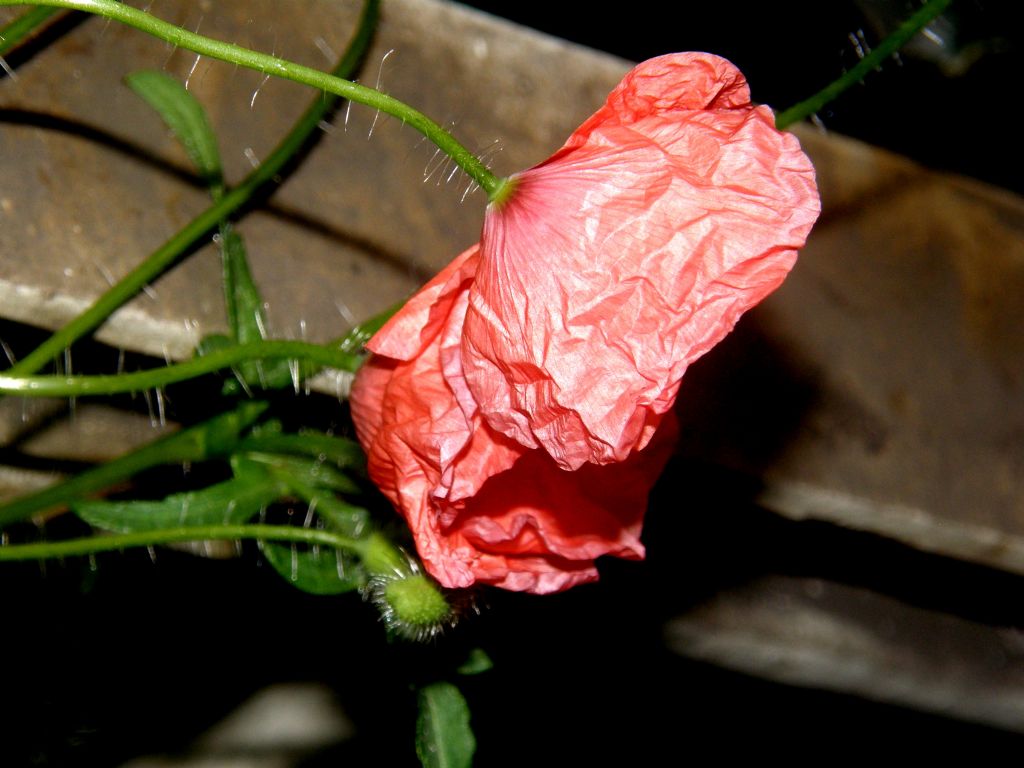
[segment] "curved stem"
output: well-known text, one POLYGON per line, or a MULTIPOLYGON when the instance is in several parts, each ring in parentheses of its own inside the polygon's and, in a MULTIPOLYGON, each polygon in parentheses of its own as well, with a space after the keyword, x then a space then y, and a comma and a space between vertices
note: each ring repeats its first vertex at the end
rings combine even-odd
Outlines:
POLYGON ((300 359, 328 367, 353 372, 359 367, 359 356, 311 343, 296 341, 265 341, 239 345, 218 351, 180 363, 145 371, 107 375, 85 376, 24 376, 0 374, 0 394, 42 397, 66 397, 128 393, 161 387, 224 369, 250 360, 278 358, 300 359))
POLYGON ((60 541, 0 546, 0 561, 25 561, 89 555, 97 553, 186 541, 213 540, 271 540, 323 545, 348 551, 365 558, 370 546, 370 539, 358 540, 327 530, 290 526, 252 524, 240 525, 198 526, 123 534, 96 536, 60 541))
POLYGON ((896 31, 886 38, 852 68, 842 76, 811 97, 781 112, 776 115, 776 127, 781 130, 814 114, 849 88, 863 80, 869 72, 876 68, 888 57, 894 53, 949 6, 952 0, 930 0, 899 26, 896 31))
MULTIPOLYGON (((321 71, 269 55, 260 53, 232 44, 211 39, 183 29, 115 0, 43 0, 38 4, 86 11, 112 19, 133 27, 179 47, 267 74, 285 78, 334 94, 392 115, 420 132, 447 154, 491 197, 502 185, 502 180, 490 172, 478 158, 455 139, 449 132, 414 108, 390 96, 362 85, 327 74, 321 71)), ((23 4, 12 0, 0 0, 0 6, 23 4)))
MULTIPOLYGON (((11 375, 27 375, 37 372, 74 342, 101 324, 118 308, 133 297, 166 269, 203 236, 248 203, 261 187, 275 180, 318 126, 320 121, 333 106, 335 99, 317 98, 272 153, 236 187, 228 192, 216 203, 196 217, 106 292, 88 309, 51 335, 38 347, 7 371, 11 375)), ((379 0, 367 0, 355 34, 334 72, 343 75, 351 75, 367 50, 376 21, 379 0)))
POLYGON ((251 196, 254 185, 243 184, 228 192, 219 202, 204 211, 150 255, 146 260, 113 286, 91 306, 49 337, 38 347, 10 368, 7 373, 15 375, 31 374, 43 367, 74 342, 101 324, 118 308, 131 299, 201 237, 246 203, 251 196))

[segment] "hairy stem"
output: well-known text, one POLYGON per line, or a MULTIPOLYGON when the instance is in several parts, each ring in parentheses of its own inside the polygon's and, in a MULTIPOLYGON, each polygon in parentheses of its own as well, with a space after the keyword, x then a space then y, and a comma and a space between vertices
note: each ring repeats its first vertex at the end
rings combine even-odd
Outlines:
POLYGON ((941 14, 949 5, 952 0, 930 0, 899 26, 895 31, 872 50, 852 68, 842 76, 811 97, 777 114, 776 119, 776 128, 783 129, 814 114, 845 91, 863 80, 869 73, 900 48, 929 23, 941 14))
MULTIPOLYGON (((74 342, 100 325, 117 309, 133 297, 148 283, 157 277, 205 235, 248 203, 260 189, 274 181, 318 127, 320 121, 336 102, 334 98, 317 98, 273 152, 237 186, 224 195, 219 201, 201 213, 101 296, 91 307, 57 331, 32 352, 7 371, 11 375, 27 375, 37 372, 74 342)), ((367 0, 355 34, 334 72, 345 77, 352 74, 369 46, 379 9, 379 0, 367 0)))
POLYGON ((252 524, 240 525, 198 526, 121 534, 97 536, 60 541, 0 546, 0 561, 26 561, 85 555, 185 541, 218 540, 272 540, 328 546, 348 551, 362 557, 366 554, 370 540, 358 540, 327 530, 290 526, 252 524))
MULTIPOLYGON (((145 12, 112 0, 44 0, 38 4, 84 11, 106 17, 133 27, 181 48, 271 75, 293 80, 365 105, 395 117, 420 132, 447 154, 492 198, 503 182, 488 170, 478 158, 455 139, 449 132, 414 108, 390 96, 365 86, 293 62, 199 35, 156 18, 145 12)), ((0 6, 22 4, 11 0, 0 0, 0 6)))
POLYGON ((361 358, 355 355, 315 344, 297 341, 265 341, 239 345, 216 351, 181 363, 139 372, 89 376, 15 376, 0 373, 0 394, 45 397, 70 397, 88 395, 107 395, 136 392, 165 386, 234 366, 250 360, 284 358, 308 361, 320 365, 352 372, 358 368, 361 358))

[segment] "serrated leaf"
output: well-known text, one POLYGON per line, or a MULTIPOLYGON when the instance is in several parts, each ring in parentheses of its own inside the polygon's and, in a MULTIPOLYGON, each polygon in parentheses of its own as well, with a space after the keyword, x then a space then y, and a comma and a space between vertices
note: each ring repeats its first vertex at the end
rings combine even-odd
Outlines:
POLYGON ((254 423, 268 407, 267 402, 251 400, 242 403, 233 411, 220 414, 194 427, 184 430, 180 433, 183 437, 188 433, 192 435, 191 439, 197 442, 202 449, 202 455, 187 457, 192 460, 199 460, 225 454, 235 449, 241 432, 254 423))
POLYGON ((72 511, 91 526, 114 532, 126 533, 180 527, 240 524, 255 516, 262 508, 276 500, 284 491, 281 485, 271 477, 264 476, 260 482, 249 478, 236 478, 196 491, 171 495, 159 501, 80 501, 72 504, 72 511))
POLYGON ((180 82, 161 72, 150 70, 141 70, 125 76, 125 83, 158 113, 182 145, 197 170, 211 188, 223 189, 222 168, 216 139, 203 108, 180 82))
POLYGON ((329 548, 298 549, 295 545, 289 545, 268 541, 263 543, 263 553, 267 560, 282 577, 294 586, 306 592, 319 595, 339 594, 359 589, 364 583, 365 579, 361 570, 336 550, 329 548))
POLYGON ((468 705, 458 688, 448 682, 438 682, 420 689, 418 697, 419 709, 417 724, 416 752, 424 768, 467 768, 471 765, 476 746, 476 741, 469 723, 470 715, 468 705))
POLYGON ((200 357, 225 350, 235 346, 235 342, 225 334, 215 333, 202 337, 197 346, 195 352, 196 356, 200 357))

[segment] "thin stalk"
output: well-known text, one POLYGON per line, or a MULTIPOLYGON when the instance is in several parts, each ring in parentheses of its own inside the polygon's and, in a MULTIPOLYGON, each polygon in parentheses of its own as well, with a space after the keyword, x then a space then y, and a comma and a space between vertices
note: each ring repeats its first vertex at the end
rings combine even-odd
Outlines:
POLYGON ((809 98, 781 112, 776 115, 776 127, 781 130, 816 113, 846 90, 860 82, 873 70, 905 44, 924 27, 942 13, 953 0, 929 0, 920 9, 905 21, 891 34, 847 72, 820 91, 809 98))
MULTIPOLYGON (((29 375, 38 371, 59 355, 75 341, 99 326, 114 312, 158 276, 205 235, 245 205, 265 185, 274 181, 318 127, 320 121, 333 105, 334 99, 317 98, 272 153, 237 186, 190 222, 99 298, 91 307, 54 333, 39 346, 7 371, 8 375, 29 375)), ((380 0, 367 0, 357 29, 343 57, 334 71, 342 75, 351 75, 367 50, 376 21, 380 0)))
POLYGON ((90 555, 98 553, 187 541, 216 540, 267 540, 292 542, 333 547, 365 557, 371 546, 371 539, 358 540, 327 530, 301 527, 253 524, 239 525, 198 526, 122 534, 94 536, 69 540, 0 546, 0 561, 26 561, 90 555))
MULTIPOLYGON (((38 4, 84 11, 109 18, 133 27, 175 46, 264 73, 292 80, 345 98, 393 116, 420 132, 447 154, 492 198, 504 182, 490 172, 478 158, 454 138, 449 132, 414 108, 388 95, 362 85, 293 62, 199 35, 156 18, 147 13, 113 0, 44 0, 38 4)), ((13 0, 0 0, 0 6, 22 4, 13 0)))
POLYGON ((254 360, 278 358, 297 359, 354 373, 362 360, 359 356, 311 343, 296 341, 264 341, 234 346, 180 363, 138 372, 88 376, 15 376, 0 373, 0 394, 40 397, 68 397, 130 393, 166 386, 254 360))

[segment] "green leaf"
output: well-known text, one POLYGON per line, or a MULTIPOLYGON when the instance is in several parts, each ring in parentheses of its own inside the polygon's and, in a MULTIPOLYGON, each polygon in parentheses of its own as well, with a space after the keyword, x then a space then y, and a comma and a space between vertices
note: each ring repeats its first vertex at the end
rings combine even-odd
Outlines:
POLYGON ((262 401, 246 401, 234 410, 220 414, 206 421, 157 440, 119 458, 79 474, 65 481, 0 505, 0 526, 21 520, 56 507, 66 505, 73 500, 119 483, 136 474, 154 466, 182 462, 196 462, 224 455, 234 449, 238 442, 240 433, 258 419, 268 406, 262 401))
POLYGON ((339 594, 359 589, 365 582, 365 576, 362 570, 336 550, 331 548, 320 548, 300 549, 295 545, 287 545, 268 541, 263 543, 263 553, 267 560, 282 577, 296 587, 306 592, 319 595, 339 594))
POLYGON ((366 509, 346 502, 331 495, 323 493, 310 497, 300 489, 295 492, 302 493, 303 497, 308 503, 315 504, 315 510, 325 522, 328 528, 352 537, 358 538, 367 534, 370 516, 366 509))
MULTIPOLYGON (((237 345, 234 340, 223 334, 218 333, 203 336, 196 348, 195 357, 201 357, 226 350, 237 345)), ((243 393, 243 388, 236 377, 225 378, 222 386, 221 394, 226 397, 235 397, 243 393)))
POLYGON ((5 56, 36 33, 39 27, 52 16, 61 12, 61 8, 55 8, 36 6, 31 8, 0 29, 0 56, 5 56))
POLYGON ((315 489, 325 488, 344 493, 358 493, 361 489, 357 483, 332 465, 315 459, 257 452, 248 452, 233 456, 233 463, 236 473, 256 474, 265 473, 269 470, 287 486, 301 496, 305 496, 306 488, 315 489))
POLYGON ((399 302, 376 314, 353 328, 343 336, 330 343, 345 352, 357 353, 361 352, 364 346, 396 312, 404 306, 404 302, 399 302))
POLYGON ((282 495, 292 495, 305 501, 327 524, 332 529, 351 537, 358 538, 368 533, 369 515, 367 510, 335 497, 334 491, 345 493, 359 492, 359 486, 336 468, 317 459, 313 460, 270 454, 240 452, 233 455, 230 462, 236 477, 254 482, 261 482, 268 474, 274 477, 281 483, 282 495))
POLYGON ((254 431, 239 445, 239 450, 274 453, 282 453, 313 457, 332 464, 339 469, 357 469, 361 471, 365 468, 366 457, 358 443, 350 438, 335 436, 312 430, 301 430, 297 433, 282 433, 279 429, 272 429, 262 426, 254 431))
POLYGON ((125 76, 125 83, 157 112, 183 146, 196 168, 213 192, 214 199, 218 199, 223 192, 223 177, 217 142, 204 109, 194 97, 176 80, 161 72, 150 70, 142 70, 125 76))
POLYGON ((203 336, 196 348, 195 354, 200 357, 228 349, 236 345, 234 341, 224 334, 218 333, 203 336))
POLYGON ((469 722, 470 715, 468 705, 457 687, 447 682, 438 682, 420 689, 418 698, 419 712, 417 723, 416 752, 424 768, 464 768, 471 766, 476 744, 469 722))
POLYGON ((251 477, 236 478, 196 491, 171 495, 160 501, 79 501, 71 505, 75 514, 92 526, 113 532, 126 533, 181 527, 240 524, 248 520, 284 493, 284 487, 270 476, 264 476, 261 482, 254 482, 251 477))
POLYGON ((241 236, 228 225, 221 227, 220 240, 223 262, 223 269, 229 326, 237 342, 244 343, 264 340, 265 322, 263 301, 249 269, 246 250, 241 236))
MULTIPOLYGON (((220 245, 222 258, 223 282, 228 323, 236 343, 242 344, 261 341, 265 338, 266 323, 263 299, 252 276, 243 239, 229 223, 223 223, 220 228, 220 245)), ((289 361, 285 360, 243 362, 238 368, 238 373, 245 384, 263 389, 280 389, 294 383, 289 361)))
POLYGON ((469 653, 465 661, 456 670, 460 675, 470 676, 480 674, 493 668, 493 662, 485 651, 480 648, 474 648, 469 653))

